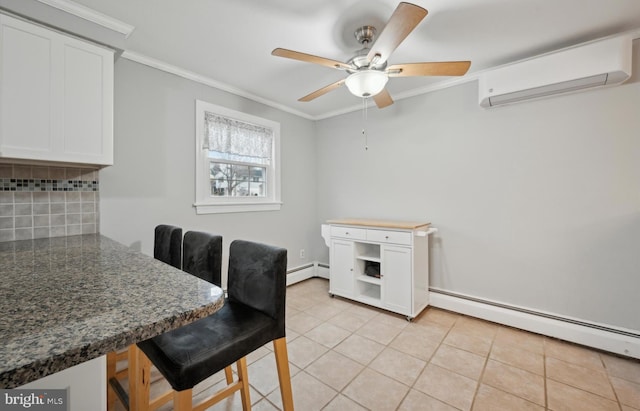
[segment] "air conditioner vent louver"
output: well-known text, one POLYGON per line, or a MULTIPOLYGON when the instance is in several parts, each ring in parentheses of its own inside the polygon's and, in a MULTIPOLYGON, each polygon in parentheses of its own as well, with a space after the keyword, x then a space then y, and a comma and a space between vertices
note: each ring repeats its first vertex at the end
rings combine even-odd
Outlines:
POLYGON ((479 78, 479 98, 481 106, 486 107, 508 104, 601 86, 619 84, 628 79, 631 73, 632 48, 631 39, 627 37, 619 37, 592 43, 563 50, 498 68, 481 74, 479 78))

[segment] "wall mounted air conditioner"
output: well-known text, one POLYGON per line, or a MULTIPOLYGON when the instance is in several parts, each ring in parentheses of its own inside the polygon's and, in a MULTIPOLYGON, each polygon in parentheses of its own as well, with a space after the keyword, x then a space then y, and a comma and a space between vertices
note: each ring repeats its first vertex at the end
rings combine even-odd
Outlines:
POLYGON ((479 101, 481 106, 488 107, 512 103, 600 86, 620 84, 629 78, 631 74, 632 50, 632 37, 616 37, 569 48, 518 62, 479 74, 479 101))

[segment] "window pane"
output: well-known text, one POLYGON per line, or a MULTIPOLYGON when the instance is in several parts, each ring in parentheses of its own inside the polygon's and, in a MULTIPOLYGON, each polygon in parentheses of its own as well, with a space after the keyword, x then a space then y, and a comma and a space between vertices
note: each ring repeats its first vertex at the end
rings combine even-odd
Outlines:
POLYGON ((248 188, 246 185, 246 180, 248 179, 248 175, 249 167, 242 165, 232 165, 233 181, 233 185, 231 195, 232 196, 240 197, 248 195, 248 188))
POLYGON ((215 162, 210 162, 210 174, 211 196, 238 197, 244 197, 251 196, 262 197, 266 196, 266 168, 244 165, 215 162))
POLYGON ((266 169, 262 167, 252 167, 251 170, 251 180, 254 182, 264 182, 265 180, 265 175, 266 169))
POLYGON ((228 196, 228 189, 230 185, 229 181, 231 177, 231 168, 230 164, 210 162, 210 169, 211 193, 212 196, 228 196))

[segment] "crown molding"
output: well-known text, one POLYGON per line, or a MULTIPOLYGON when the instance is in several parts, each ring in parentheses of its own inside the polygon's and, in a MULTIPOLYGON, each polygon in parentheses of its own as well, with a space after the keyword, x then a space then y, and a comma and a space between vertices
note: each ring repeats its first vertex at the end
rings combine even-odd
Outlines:
POLYGON ((238 96, 243 97, 268 106, 284 111, 309 120, 315 120, 314 117, 302 112, 245 91, 231 86, 213 79, 187 70, 136 52, 128 51, 124 51, 121 57, 159 70, 164 71, 195 82, 227 92, 238 96))
MULTIPOLYGON (((340 110, 338 110, 315 116, 300 111, 279 103, 260 97, 256 95, 210 78, 184 69, 157 59, 149 57, 140 53, 129 51, 124 51, 121 57, 174 75, 248 99, 298 116, 310 120, 321 120, 352 112, 357 111, 362 109, 362 105, 356 105, 340 110)), ((441 82, 422 88, 413 90, 393 96, 396 101, 469 82, 477 79, 477 74, 472 74, 464 77, 441 82)))
POLYGON ((125 39, 129 37, 131 33, 135 30, 135 27, 87 7, 69 0, 37 0, 39 2, 49 6, 63 11, 111 30, 115 31, 124 35, 125 39))
MULTIPOLYGON (((205 76, 192 72, 182 68, 148 56, 140 53, 129 51, 123 51, 121 57, 189 80, 258 102, 265 105, 290 113, 309 120, 317 121, 360 110, 362 109, 362 105, 360 104, 314 116, 258 96, 243 90, 239 89, 205 76)), ((397 101, 451 87, 477 80, 480 74, 489 70, 484 70, 479 72, 469 74, 462 77, 443 81, 424 87, 412 90, 394 95, 394 101, 397 101)), ((371 98, 366 102, 373 106, 371 98)))

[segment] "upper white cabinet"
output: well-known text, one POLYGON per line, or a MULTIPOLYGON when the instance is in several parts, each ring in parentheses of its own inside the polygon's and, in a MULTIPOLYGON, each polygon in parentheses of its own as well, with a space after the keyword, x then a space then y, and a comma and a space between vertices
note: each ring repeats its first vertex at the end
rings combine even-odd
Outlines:
POLYGON ((16 159, 104 165, 113 165, 113 75, 114 51, 24 21, 0 14, 0 157, 16 159))

